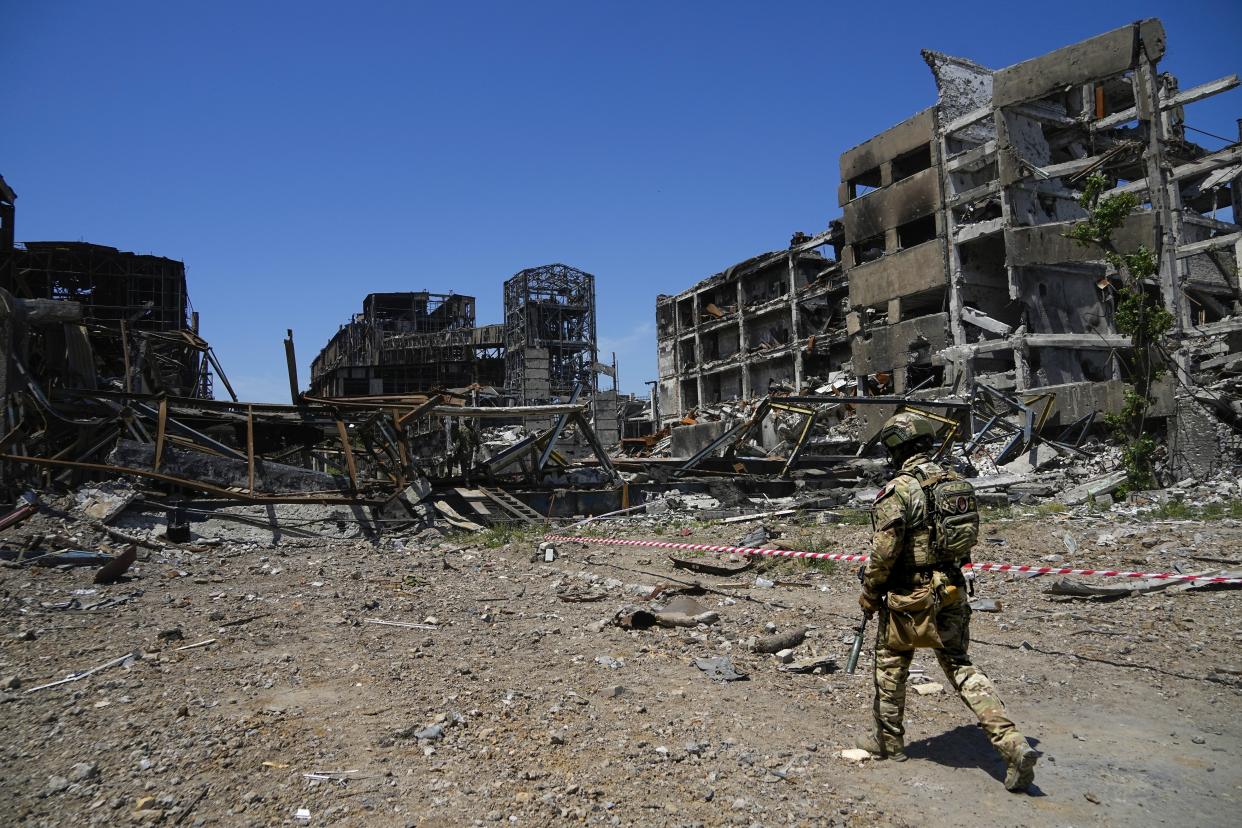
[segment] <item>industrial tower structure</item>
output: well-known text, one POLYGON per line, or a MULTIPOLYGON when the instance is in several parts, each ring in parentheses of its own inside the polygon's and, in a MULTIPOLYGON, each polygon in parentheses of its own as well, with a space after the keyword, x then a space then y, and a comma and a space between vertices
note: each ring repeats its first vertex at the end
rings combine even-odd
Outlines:
POLYGON ((597 352, 594 276, 563 264, 552 264, 521 271, 504 283, 505 386, 518 404, 539 404, 568 399, 579 384, 583 393, 595 398, 598 390, 596 376, 597 352))

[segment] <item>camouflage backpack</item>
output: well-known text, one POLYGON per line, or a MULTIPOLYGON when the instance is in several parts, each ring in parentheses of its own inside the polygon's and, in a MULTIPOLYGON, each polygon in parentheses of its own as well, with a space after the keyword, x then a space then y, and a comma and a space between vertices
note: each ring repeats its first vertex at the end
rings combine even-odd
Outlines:
POLYGON ((929 550, 932 564, 959 563, 969 559, 972 548, 979 542, 980 521, 975 490, 970 482, 933 464, 921 464, 912 471, 906 473, 917 480, 924 494, 927 511, 927 529, 929 533, 929 550))

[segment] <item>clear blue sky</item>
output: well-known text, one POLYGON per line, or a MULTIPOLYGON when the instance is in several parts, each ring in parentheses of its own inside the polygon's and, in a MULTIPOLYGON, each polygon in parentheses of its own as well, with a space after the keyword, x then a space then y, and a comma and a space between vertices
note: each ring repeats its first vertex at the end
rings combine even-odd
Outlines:
MULTIPOLYGON (((311 358, 370 291, 422 290, 476 294, 481 322, 501 321, 501 281, 524 267, 560 261, 597 274, 601 351, 617 351, 624 391, 640 391, 655 374, 654 301, 755 253, 785 246, 793 230, 815 232, 835 216, 839 153, 933 102, 936 91, 918 50, 925 46, 1001 67, 1145 16, 1161 16, 1170 37, 1165 68, 1189 86, 1242 70, 1242 2, 1078 2, 1041 13, 1038 5, 1005 3, 521 2, 352 3, 290 2, 0 2, 0 81, 6 105, 0 136, 0 171, 18 194, 18 240, 78 239, 184 260, 204 329, 243 398, 280 401, 288 397, 281 338, 294 327, 303 386, 311 358)), ((1189 108, 1190 125, 1235 138, 1242 95, 1238 90, 1189 108)))

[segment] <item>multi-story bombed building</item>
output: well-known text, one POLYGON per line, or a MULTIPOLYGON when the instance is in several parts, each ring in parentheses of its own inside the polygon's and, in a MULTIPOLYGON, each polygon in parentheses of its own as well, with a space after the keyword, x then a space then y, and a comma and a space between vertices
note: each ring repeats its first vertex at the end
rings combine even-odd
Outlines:
POLYGON ((311 364, 311 395, 322 397, 355 397, 427 392, 436 389, 460 388, 472 385, 499 386, 504 378, 502 328, 498 325, 475 327, 475 297, 457 294, 421 292, 371 293, 363 301, 363 310, 340 328, 311 364))
MULTIPOLYGON (((840 272, 848 288, 848 354, 837 350, 826 367, 852 370, 861 394, 969 394, 976 380, 1003 391, 1056 390, 1058 415, 1065 420, 1090 411, 1114 409, 1120 401, 1125 366, 1116 356, 1130 345, 1113 323, 1117 277, 1099 251, 1069 239, 1072 224, 1088 215, 1079 202, 1086 176, 1098 173, 1108 179, 1108 193, 1134 193, 1141 206, 1113 236, 1121 250, 1147 246, 1159 259, 1159 276, 1147 287, 1175 315, 1174 339, 1237 327, 1242 209, 1242 146, 1211 151, 1196 143, 1186 113, 1191 104, 1239 85, 1236 75, 1187 89, 1156 67, 1165 50, 1164 30, 1158 20, 1144 20, 995 72, 969 60, 924 51, 939 90, 936 104, 841 155, 839 202, 843 210, 840 272)), ((764 394, 763 383, 713 379, 721 366, 702 345, 703 298, 722 278, 717 275, 678 297, 657 299, 661 385, 666 420, 702 400, 764 394)), ((1177 404, 1169 392, 1161 413, 1172 414, 1177 404)), ((885 415, 883 407, 867 406, 872 419, 885 415)))
POLYGON ((1175 334, 1229 315, 1238 299, 1236 240, 1238 215, 1225 222, 1215 213, 1236 200, 1239 154, 1237 146, 1213 153, 1186 138, 1185 106, 1238 84, 1235 76, 1184 91, 1155 67, 1166 47, 1160 22, 1148 19, 995 72, 967 60, 924 51, 940 92, 937 104, 841 156, 841 193, 847 244, 844 253, 854 311, 853 369, 868 390, 907 393, 923 388, 967 390, 976 379, 1003 390, 1058 389, 1063 415, 1114 406, 1124 377, 1116 352, 1130 344, 1113 322, 1116 274, 1102 261, 1102 250, 1077 244, 1068 237, 1074 223, 1088 216, 1079 201, 1085 176, 1098 172, 1108 178, 1111 193, 1134 192, 1142 205, 1113 237, 1122 249, 1148 248, 1159 256, 1160 278, 1149 287, 1175 316, 1175 334))
POLYGON ((660 295, 657 300, 657 333, 659 369, 658 401, 662 419, 673 420, 703 404, 764 395, 776 387, 791 389, 820 383, 849 358, 849 343, 845 325, 847 286, 838 254, 844 236, 839 222, 814 237, 796 233, 788 249, 765 253, 730 267, 675 296, 660 295))

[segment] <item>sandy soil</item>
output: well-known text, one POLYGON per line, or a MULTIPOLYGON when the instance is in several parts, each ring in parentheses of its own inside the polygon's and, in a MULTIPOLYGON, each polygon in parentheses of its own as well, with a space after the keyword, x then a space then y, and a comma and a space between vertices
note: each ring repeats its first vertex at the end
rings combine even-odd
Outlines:
MULTIPOLYGON (((673 570, 661 551, 561 544, 556 562, 533 561, 533 540, 494 549, 470 546, 470 537, 416 549, 290 539, 275 548, 233 543, 198 553, 171 550, 135 564, 130 582, 96 588, 89 569, 0 568, 0 697, 0 822, 7 825, 129 824, 202 825, 293 825, 298 808, 308 809, 311 825, 609 824, 614 825, 1229 825, 1240 794, 1242 592, 1169 590, 1103 603, 1044 595, 1049 580, 982 575, 978 595, 1001 600, 1003 612, 974 614, 974 656, 998 685, 1015 719, 1044 753, 1031 794, 1009 795, 1000 784, 1003 768, 963 705, 949 694, 911 695, 907 719, 910 762, 851 764, 839 755, 867 725, 871 691, 869 654, 857 674, 787 674, 774 657, 748 652, 746 640, 775 628, 812 627, 796 656, 830 655, 843 665, 856 615, 855 582, 847 566, 816 568, 787 563, 763 572, 777 587, 754 587, 755 570, 728 579, 673 570), (627 631, 606 623, 618 609, 673 579, 699 581, 736 597, 709 592, 695 599, 721 616, 710 628, 627 631), (716 683, 694 666, 695 657, 729 655, 750 680, 716 683), (133 652, 142 657, 69 684, 28 693, 28 689, 133 652), (375 625, 365 618, 430 625, 434 630, 375 625), (129 597, 94 609, 57 609, 70 599, 82 606, 129 597)), ((1242 531, 1236 522, 1126 522, 1114 516, 1047 514, 992 522, 977 558, 1033 563, 1053 553, 1075 564, 1219 570, 1188 556, 1236 558, 1242 531)), ((864 526, 774 527, 794 540, 858 552, 867 538, 864 526)), ((735 542, 750 526, 695 526, 691 539, 735 542)), ((930 680, 942 679, 929 652, 915 659, 930 680)), ((651 538, 668 527, 633 526, 624 535, 651 538)))

